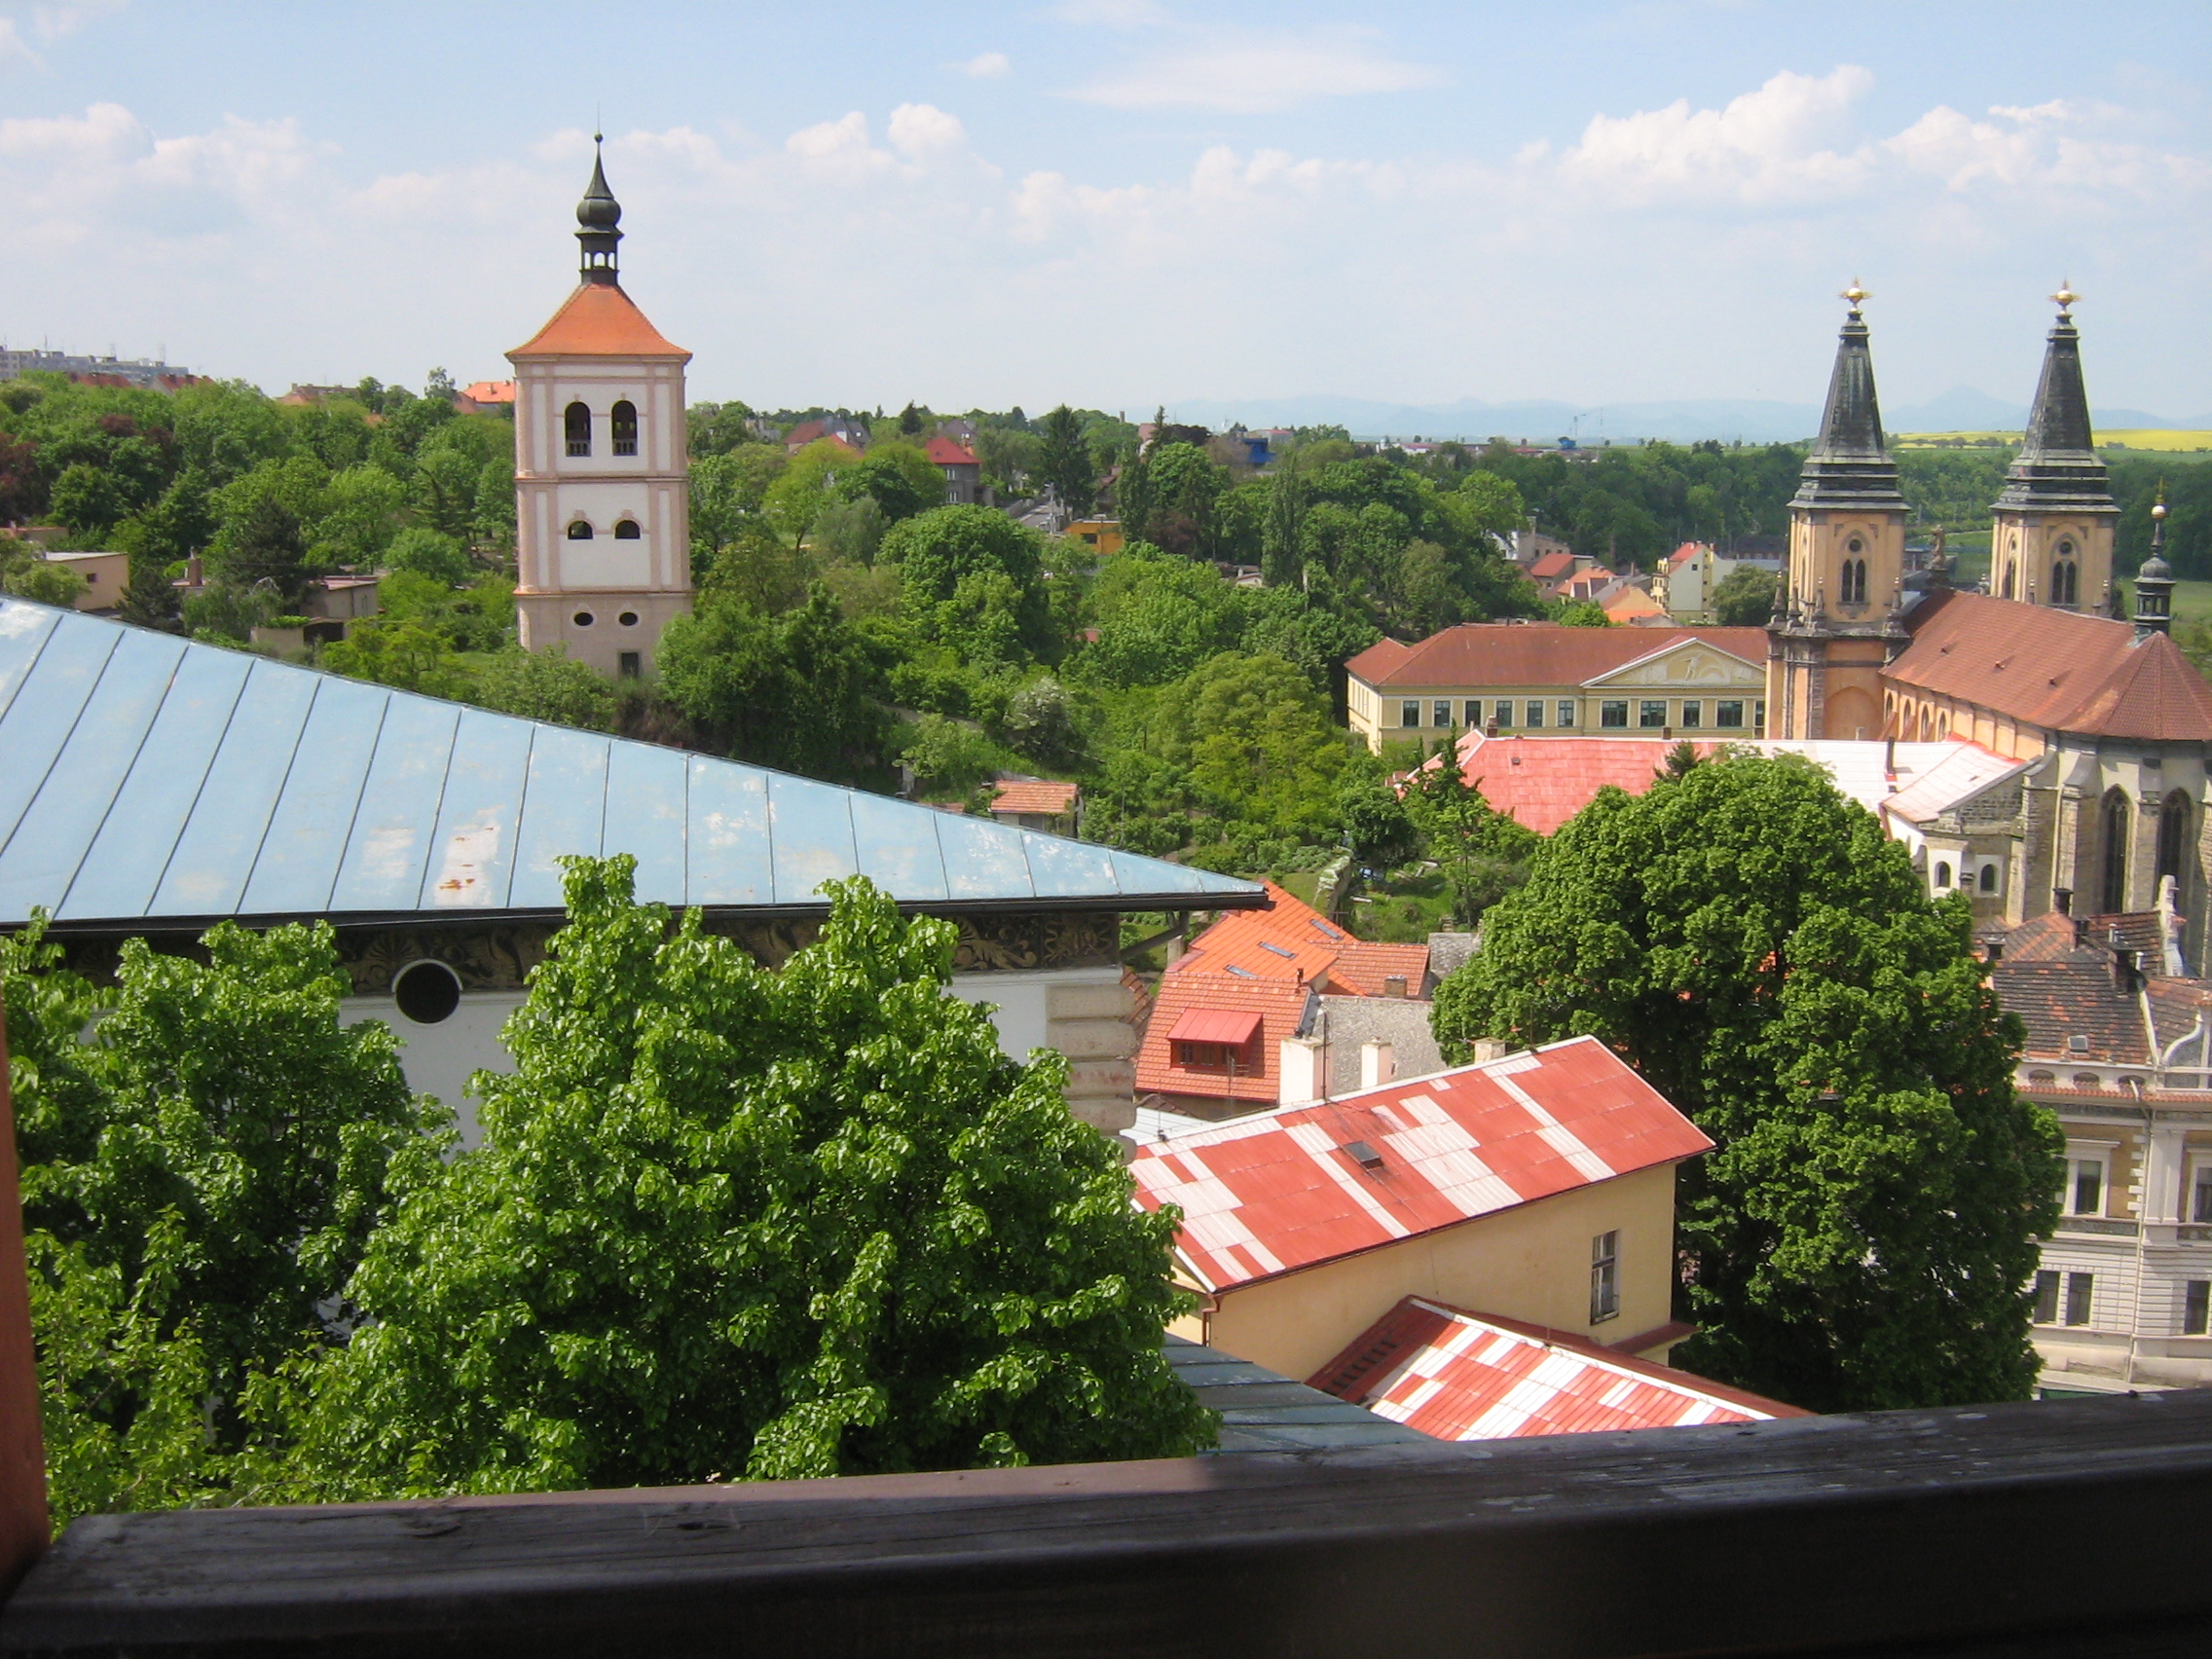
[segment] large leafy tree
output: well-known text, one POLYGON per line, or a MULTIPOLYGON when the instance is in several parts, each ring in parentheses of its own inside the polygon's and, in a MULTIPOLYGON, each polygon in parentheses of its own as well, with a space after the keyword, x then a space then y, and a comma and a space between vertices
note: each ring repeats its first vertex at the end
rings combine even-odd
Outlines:
POLYGON ((408 1193, 352 1283, 369 1322, 319 1381, 304 1445, 327 1493, 369 1495, 793 1477, 1188 1454, 1212 1437, 1208 1418, 1166 1369, 1159 1333, 1180 1301, 1167 1280, 1172 1220, 1138 1213, 1115 1148, 1067 1113, 1064 1060, 1042 1051, 1025 1066, 1004 1058, 985 1012, 947 996, 954 930, 940 919, 906 919, 865 880, 836 885, 820 938, 775 973, 758 968, 733 940, 632 900, 631 859, 571 865, 566 927, 505 1033, 517 1071, 478 1075, 485 1143, 447 1163, 426 1144, 407 1162, 408 1193))
POLYGON ((1328 721, 1326 705, 1291 665, 1277 657, 1223 653, 1168 688, 1154 707, 1153 746, 1222 815, 1317 836, 1331 835, 1339 824, 1334 788, 1348 756, 1345 737, 1328 721))
POLYGON ((1064 403, 1046 414, 1041 420, 1042 445, 1038 470, 1044 482, 1051 486, 1063 505, 1073 514, 1084 515, 1091 511, 1096 499, 1096 467, 1079 417, 1064 403))
POLYGON ((2014 1095, 2009 1072, 2021 1030, 2000 1008, 1971 948, 1965 900, 1929 901, 1902 849, 1809 761, 1745 756, 1698 765, 1636 797, 1608 790, 1541 848, 1526 887, 1489 911, 1483 951, 1440 989, 1433 1019, 1449 1044, 1488 1036, 1533 1044, 1590 1032, 1606 1040, 1718 1144, 1681 1171, 1677 1224, 1684 1267, 1679 1310, 1702 1328, 1677 1354, 1690 1367, 1819 1410, 1904 1407, 2025 1397, 2036 1374, 2023 1289, 2056 1211, 2060 1141, 2048 1112, 2014 1095))

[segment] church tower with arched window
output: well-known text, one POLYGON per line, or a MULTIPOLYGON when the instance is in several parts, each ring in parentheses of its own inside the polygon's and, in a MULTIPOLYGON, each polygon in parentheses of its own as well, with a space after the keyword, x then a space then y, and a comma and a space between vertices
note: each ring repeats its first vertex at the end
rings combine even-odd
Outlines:
POLYGON ((516 371, 517 608, 520 644, 529 650, 564 649, 610 678, 637 678, 650 673, 660 630, 691 601, 684 369, 690 354, 663 338, 624 291, 618 278, 619 206, 608 187, 598 158, 577 213, 582 281, 535 338, 507 354, 516 371))
POLYGON ((2106 468, 2096 455, 2082 370, 2078 332, 2069 309, 2079 298, 2064 282, 2053 298, 2061 308, 2047 337, 2046 353, 2023 442, 1993 509, 1991 592, 1998 597, 2103 615, 2119 615, 2114 587, 2114 550, 2118 509, 2109 491, 2106 468))
POLYGON ((1907 641, 1901 618, 1905 505, 1881 425, 1866 327, 1860 307, 1866 293, 1855 283, 1843 293, 1851 308, 1843 326, 1820 432, 1790 505, 1788 560, 1769 626, 1767 735, 1782 739, 1876 738, 1884 731, 1882 670, 1907 641))

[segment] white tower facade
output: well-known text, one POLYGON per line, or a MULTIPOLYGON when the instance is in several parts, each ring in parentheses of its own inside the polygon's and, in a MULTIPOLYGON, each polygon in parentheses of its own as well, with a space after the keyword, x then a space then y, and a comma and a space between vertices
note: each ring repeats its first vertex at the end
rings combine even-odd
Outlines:
POLYGON ((507 354, 516 371, 517 609, 520 644, 535 652, 560 647, 613 680, 650 675, 660 632, 691 603, 684 371, 690 353, 663 338, 619 285, 615 253, 620 211, 595 160, 594 175, 578 210, 582 282, 535 337, 507 354))

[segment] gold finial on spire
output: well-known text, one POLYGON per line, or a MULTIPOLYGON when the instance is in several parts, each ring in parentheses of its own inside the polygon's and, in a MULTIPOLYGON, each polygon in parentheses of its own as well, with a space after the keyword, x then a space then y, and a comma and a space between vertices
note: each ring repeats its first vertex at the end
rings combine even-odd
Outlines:
POLYGON ((1860 280, 1855 276, 1849 286, 1841 292, 1840 296, 1846 299, 1856 311, 1864 299, 1869 297, 1868 291, 1864 290, 1860 280))
POLYGON ((2063 278, 2059 289, 2048 297, 2059 306, 2062 316, 2069 313, 2071 305, 2075 303, 2082 297, 2070 288, 2070 282, 2063 278))

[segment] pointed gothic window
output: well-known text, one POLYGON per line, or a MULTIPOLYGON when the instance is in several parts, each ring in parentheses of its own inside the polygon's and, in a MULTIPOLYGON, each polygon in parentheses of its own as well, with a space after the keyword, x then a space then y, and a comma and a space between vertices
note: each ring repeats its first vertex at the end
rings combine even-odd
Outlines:
POLYGON ((567 535, 568 539, 580 541, 594 539, 594 529, 588 521, 578 519, 568 526, 567 535))
POLYGON ((2078 604, 2079 586, 2079 568, 2071 561, 2063 557, 2053 565, 2051 583, 2051 603, 2055 606, 2073 606, 2078 604))
MULTIPOLYGON (((1866 598, 1867 580, 1867 561, 1862 558, 1843 560, 1840 575, 1840 597, 1843 604, 1863 604, 1866 598)), ((1855 549, 1861 544, 1855 539, 1852 545, 1855 549)))
POLYGON ((2002 585, 2002 597, 2009 600, 2015 598, 2014 585, 2014 567, 2009 562, 2005 568, 2002 585))
POLYGON ((620 540, 636 540, 641 538, 642 533, 638 522, 629 518, 624 518, 617 523, 614 529, 614 538, 620 540))
POLYGON ((617 456, 636 456, 638 452, 638 418, 635 406, 627 400, 615 402, 610 413, 610 423, 612 453, 617 456))
POLYGON ((579 401, 567 406, 564 418, 567 455, 571 458, 591 456, 591 415, 586 405, 579 401))
POLYGON ((2102 913, 2115 914, 2125 909, 2127 895, 2127 860, 2130 821, 2129 803, 2124 792, 2117 788, 2106 793, 2101 811, 2103 836, 2102 913))
POLYGON ((2186 791, 2177 790, 2168 793, 2161 805, 2157 850, 2157 875, 2161 882, 2167 876, 2175 876, 2177 885, 2176 903, 2187 903, 2186 860, 2193 828, 2190 797, 2186 791))

